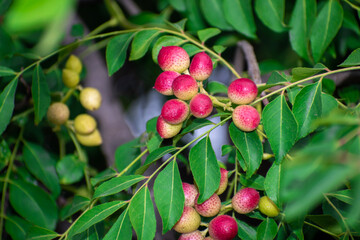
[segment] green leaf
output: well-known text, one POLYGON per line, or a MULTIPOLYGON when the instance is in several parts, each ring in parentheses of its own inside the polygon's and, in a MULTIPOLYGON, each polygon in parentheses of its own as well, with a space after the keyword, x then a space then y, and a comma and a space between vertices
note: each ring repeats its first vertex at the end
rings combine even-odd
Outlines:
POLYGON ((2 134, 6 128, 9 123, 11 119, 14 108, 15 93, 18 81, 17 77, 11 81, 4 89, 0 95, 0 134, 2 134))
POLYGON ((174 6, 174 10, 175 8, 176 10, 181 12, 186 10, 186 6, 184 0, 168 0, 168 1, 173 8, 174 6))
POLYGON ((117 172, 113 169, 111 168, 107 168, 107 169, 101 172, 94 177, 90 179, 91 184, 92 186, 96 186, 96 185, 113 177, 116 176, 117 172))
POLYGON ((116 177, 103 183, 97 187, 93 196, 94 199, 114 194, 126 189, 144 179, 146 177, 139 175, 129 175, 131 176, 126 176, 116 177))
MULTIPOLYGON (((115 156, 115 163, 118 171, 120 172, 124 170, 141 152, 139 146, 140 142, 139 137, 135 139, 130 141, 120 146, 116 149, 115 156)), ((142 161, 138 161, 138 164, 136 164, 125 172, 126 175, 131 174, 137 169, 141 162, 142 161)))
POLYGON ((7 76, 9 76, 16 75, 16 72, 9 68, 8 67, 0 66, 0 77, 7 76))
POLYGON ((344 11, 343 27, 351 30, 358 35, 360 35, 360 31, 359 24, 358 24, 356 16, 353 12, 354 11, 344 11))
POLYGON ((238 232, 237 236, 241 239, 252 240, 256 240, 257 233, 254 227, 253 227, 249 225, 244 221, 241 221, 237 219, 236 220, 238 227, 238 232))
POLYGON ((13 240, 22 240, 26 239, 26 234, 28 233, 28 229, 32 226, 32 224, 25 220, 15 215, 11 215, 7 214, 6 216, 5 223, 5 227, 6 233, 10 235, 13 240))
POLYGON ((341 4, 336 0, 328 0, 320 11, 314 22, 311 32, 310 40, 311 44, 311 48, 314 60, 318 62, 321 58, 326 49, 332 41, 341 27, 343 19, 343 10, 341 4))
POLYGON ((251 0, 224 0, 223 3, 223 7, 225 18, 231 25, 233 27, 239 32, 250 38, 256 38, 256 26, 254 20, 253 14, 252 13, 251 0))
POLYGON ((83 177, 86 164, 85 162, 80 161, 78 157, 74 155, 68 155, 64 157, 56 164, 56 170, 59 176, 60 182, 62 184, 72 184, 81 180, 83 177))
POLYGON ((182 130, 180 134, 182 135, 193 131, 201 128, 205 126, 212 125, 214 125, 214 123, 206 119, 195 118, 189 125, 188 125, 182 130))
POLYGON ((122 67, 125 62, 127 54, 127 50, 130 43, 135 34, 136 33, 126 33, 114 37, 110 40, 107 46, 106 51, 106 59, 109 76, 111 76, 122 67))
POLYGON ((184 41, 184 40, 178 37, 166 35, 159 38, 158 39, 155 43, 152 49, 152 56, 153 60, 156 64, 158 63, 157 59, 159 52, 163 46, 178 46, 185 42, 184 41))
POLYGON ((309 39, 312 26, 315 20, 316 14, 316 0, 297 0, 293 11, 291 16, 290 25, 291 28, 289 32, 290 36, 290 42, 292 47, 296 53, 304 59, 309 60, 309 39))
POLYGON ((36 124, 38 124, 42 119, 45 115, 50 104, 51 100, 49 87, 47 81, 43 72, 39 64, 34 70, 32 80, 32 87, 31 89, 32 93, 32 97, 34 101, 35 123, 36 124))
POLYGON ((348 204, 352 205, 354 201, 353 200, 353 190, 351 189, 345 189, 347 190, 342 190, 330 193, 327 193, 327 195, 334 197, 348 204))
POLYGON ((222 6, 222 0, 200 0, 200 4, 203 15, 207 22, 211 25, 215 27, 219 28, 223 30, 232 30, 232 27, 226 22, 225 17, 222 6))
POLYGON ((259 167, 262 161, 263 149, 262 144, 258 136, 255 131, 251 132, 244 132, 239 129, 231 122, 229 129, 230 136, 237 149, 239 150, 245 162, 246 166, 246 177, 248 178, 252 176, 256 171, 259 167))
POLYGON ((112 226, 108 232, 103 239, 104 240, 125 240, 129 239, 130 240, 132 237, 132 231, 131 224, 129 216, 128 211, 129 208, 126 208, 117 220, 112 226))
POLYGON ((209 136, 202 138, 190 151, 189 156, 190 167, 195 181, 197 185, 199 190, 199 194, 198 203, 201 203, 210 198, 218 188, 220 183, 220 170, 219 166, 217 162, 216 156, 211 144, 209 136))
POLYGON ((60 219, 63 221, 78 211, 87 206, 90 204, 90 200, 87 198, 81 196, 75 195, 71 203, 62 208, 60 212, 60 219))
POLYGON ((165 20, 165 21, 167 24, 180 32, 184 32, 186 21, 187 23, 187 19, 185 19, 187 18, 183 19, 175 23, 170 22, 165 20))
POLYGON ((124 201, 111 201, 113 202, 109 202, 98 205, 90 209, 80 216, 77 220, 72 226, 68 234, 69 238, 73 236, 86 230, 95 224, 103 220, 114 213, 115 212, 122 207, 128 203, 124 201))
POLYGON ((182 182, 180 177, 180 173, 175 158, 160 173, 155 180, 153 191, 154 189, 154 198, 159 212, 162 220, 163 231, 161 232, 164 234, 170 230, 180 218, 183 212, 185 198, 182 186, 182 182))
POLYGON ((104 226, 103 222, 101 222, 99 223, 94 225, 89 228, 83 232, 72 237, 71 240, 102 240, 104 230, 104 226))
POLYGON ((282 202, 280 196, 280 186, 283 173, 282 174, 282 169, 281 164, 277 164, 274 162, 268 171, 265 178, 264 186, 266 194, 281 210, 282 206, 282 202))
POLYGON ((199 47, 192 44, 185 44, 185 45, 181 47, 187 52, 190 57, 191 57, 198 53, 203 51, 203 50, 199 48, 199 47))
POLYGON ((284 83, 288 82, 286 78, 278 72, 277 71, 273 71, 275 72, 272 72, 266 84, 267 85, 277 84, 280 83, 284 83))
POLYGON ((49 189, 51 190, 52 194, 55 198, 59 195, 61 190, 58 177, 56 171, 55 167, 56 161, 51 156, 44 148, 39 145, 29 142, 24 141, 23 154, 23 158, 26 165, 30 172, 49 189))
POLYGON ((345 59, 346 60, 339 65, 341 67, 348 67, 360 65, 360 48, 359 48, 355 50, 345 59))
POLYGON ((228 87, 222 83, 214 81, 210 81, 212 82, 209 82, 206 88, 209 93, 212 94, 223 93, 227 94, 228 87))
POLYGON ((28 240, 50 240, 55 238, 60 235, 51 230, 44 228, 36 226, 32 226, 28 231, 29 231, 26 238, 28 240))
POLYGON ((220 54, 226 50, 226 47, 225 47, 221 45, 214 45, 213 48, 216 53, 220 54))
POLYGON ((188 19, 187 26, 187 28, 191 31, 195 31, 200 30, 205 28, 205 24, 201 13, 200 10, 200 5, 199 1, 187 0, 183 0, 185 1, 186 11, 186 15, 188 19))
POLYGON ((166 147, 162 147, 155 150, 147 156, 146 161, 145 159, 144 165, 146 165, 152 163, 157 160, 161 158, 167 154, 168 154, 175 151, 176 149, 176 147, 172 146, 164 146, 166 147))
POLYGON ((129 207, 129 212, 130 220, 139 240, 150 240, 154 239, 155 234, 156 230, 156 221, 153 204, 151 199, 149 190, 147 186, 145 186, 138 192, 134 196, 129 207))
POLYGON ((9 160, 11 156, 11 151, 6 141, 4 140, 3 139, 0 143, 0 171, 7 166, 9 160))
POLYGON ((321 117, 322 113, 321 85, 322 83, 318 82, 304 87, 296 96, 295 101, 293 107, 293 112, 296 119, 299 125, 299 129, 298 138, 299 139, 304 137, 314 130, 314 128, 312 125, 312 121, 316 119, 321 117))
POLYGON ((255 3, 255 10, 258 16, 263 23, 272 30, 276 32, 281 32, 285 30, 283 21, 285 8, 285 1, 283 0, 256 0, 255 3))
POLYGON ((150 45, 155 37, 159 35, 161 33, 157 30, 145 30, 138 32, 135 36, 131 46, 131 50, 129 59, 130 61, 139 59, 143 57, 146 53, 147 52, 150 45))
POLYGON ((310 220, 317 225, 324 229, 333 233, 337 234, 337 235, 343 232, 341 227, 335 218, 334 218, 330 215, 325 214, 323 215, 307 215, 306 218, 310 220))
POLYGON ((322 108, 322 116, 327 116, 330 112, 338 107, 338 103, 334 97, 330 95, 323 93, 321 94, 322 108))
POLYGON ((289 100, 292 105, 294 105, 296 95, 301 91, 301 88, 296 86, 294 87, 289 88, 285 91, 287 91, 287 93, 289 100))
POLYGON ((240 176, 240 183, 244 186, 253 188, 259 190, 263 191, 264 189, 264 182, 265 178, 262 176, 258 174, 254 174, 252 177, 248 178, 247 178, 243 175, 240 176))
POLYGON ((257 240, 270 240, 274 239, 277 233, 277 225, 275 221, 271 218, 267 218, 258 226, 257 233, 257 240))
POLYGON ((264 108, 263 113, 262 120, 264 127, 266 133, 270 144, 275 156, 276 163, 280 163, 284 157, 294 144, 296 140, 298 132, 298 125, 294 116, 287 104, 286 100, 284 95, 279 95, 276 99, 272 101, 264 108))
POLYGON ((293 79, 292 77, 292 82, 294 82, 314 75, 320 72, 321 71, 325 70, 326 67, 325 66, 323 67, 319 67, 309 68, 301 67, 293 68, 292 71, 293 79))
POLYGON ((53 230, 56 226, 58 214, 57 211, 57 207, 55 201, 41 188, 26 182, 22 180, 11 180, 9 199, 12 206, 18 214, 24 218, 32 223, 45 228, 53 230))
POLYGON ((199 38, 202 43, 206 42, 209 39, 221 33, 221 31, 217 28, 208 28, 200 30, 197 33, 199 38))
POLYGON ((11 4, 12 2, 12 0, 4 0, 0 2, 0 16, 4 14, 7 10, 11 4))

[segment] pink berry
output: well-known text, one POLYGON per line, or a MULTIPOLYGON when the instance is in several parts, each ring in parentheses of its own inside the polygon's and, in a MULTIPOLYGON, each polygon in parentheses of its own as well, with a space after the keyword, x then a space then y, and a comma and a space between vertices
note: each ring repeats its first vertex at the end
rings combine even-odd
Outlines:
POLYGON ((192 60, 190 66, 189 71, 191 76, 196 79, 196 80, 201 81, 205 80, 209 78, 212 72, 213 68, 213 64, 211 58, 204 52, 200 52, 195 55, 192 60))
POLYGON ((227 215, 221 215, 216 217, 210 222, 209 227, 209 233, 213 240, 231 240, 235 238, 238 232, 238 227, 236 221, 231 217, 227 215))
POLYGON ((213 109, 213 105, 211 100, 210 97, 204 94, 199 93, 192 98, 189 105, 190 105, 190 110, 193 115, 197 118, 205 118, 210 115, 213 109))
POLYGON ((164 71, 166 72, 162 72, 157 78, 154 85, 154 89, 158 91, 160 93, 168 96, 173 95, 172 86, 172 81, 181 74, 173 71, 164 71))
POLYGON ((197 230, 200 225, 201 221, 201 217, 200 216, 193 207, 187 206, 185 206, 183 211, 182 215, 178 221, 174 226, 173 229, 178 232, 181 233, 189 233, 194 231, 197 230))
POLYGON ((216 192, 217 195, 220 195, 221 194, 226 190, 228 182, 228 175, 227 177, 228 171, 226 169, 222 168, 220 168, 221 177, 220 182, 220 184, 218 190, 216 192))
POLYGON ((182 127, 182 123, 174 125, 170 124, 165 121, 161 115, 160 115, 157 120, 157 126, 156 124, 157 131, 162 138, 171 138, 178 134, 180 131, 182 127))
POLYGON ((244 188, 239 191, 233 196, 232 201, 232 206, 236 212, 237 212, 241 214, 245 214, 249 213, 254 210, 257 206, 259 202, 260 198, 259 194, 255 189, 251 188, 244 188))
POLYGON ((251 80, 246 78, 235 79, 229 86, 228 89, 228 96, 231 101, 232 102, 236 104, 248 104, 250 103, 257 97, 258 91, 256 84, 251 80))
POLYGON ((189 67, 190 61, 189 55, 187 53, 183 48, 176 46, 168 46, 166 47, 162 47, 158 55, 158 63, 160 67, 163 71, 174 71, 180 73, 184 72, 189 67))
POLYGON ((171 99, 166 102, 163 106, 161 111, 161 115, 166 122, 172 124, 178 124, 182 123, 186 119, 189 114, 189 107, 187 103, 181 100, 177 99, 171 99))
POLYGON ((203 240, 204 238, 200 231, 198 230, 195 231, 190 233, 182 234, 178 240, 203 240))
POLYGON ((175 78, 173 82, 172 87, 173 92, 176 97, 182 100, 189 100, 193 97, 198 93, 198 87, 197 83, 195 79, 189 75, 182 75, 176 78, 175 78))
POLYGON ((217 194, 213 194, 209 199, 200 204, 197 203, 197 202, 199 195, 197 195, 197 197, 195 201, 195 208, 198 213, 202 216, 207 217, 212 217, 218 214, 220 210, 221 206, 221 201, 218 195, 217 194))
POLYGON ((190 206, 194 207, 195 203, 195 200, 198 194, 199 193, 197 187, 196 189, 195 185, 183 182, 182 185, 185 197, 185 206, 190 206))
POLYGON ((211 237, 207 237, 203 240, 215 240, 211 237))
POLYGON ((256 129, 260 122, 260 116, 258 112, 254 107, 247 105, 240 105, 235 108, 232 115, 233 123, 234 121, 235 126, 239 128, 240 130, 248 132, 252 131, 256 129))

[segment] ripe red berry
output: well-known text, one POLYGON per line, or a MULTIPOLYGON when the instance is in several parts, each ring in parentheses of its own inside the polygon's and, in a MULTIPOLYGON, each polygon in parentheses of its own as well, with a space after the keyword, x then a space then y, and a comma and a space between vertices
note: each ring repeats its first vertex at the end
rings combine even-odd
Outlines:
POLYGON ((196 197, 195 204, 195 208, 198 213, 202 216, 207 217, 212 217, 218 214, 220 210, 221 206, 221 201, 218 195, 217 194, 213 194, 209 199, 200 204, 198 203, 197 202, 199 195, 196 197))
POLYGON ((241 214, 245 214, 249 213, 254 210, 257 206, 259 202, 260 197, 258 192, 255 189, 251 188, 244 188, 237 192, 232 199, 232 206, 235 211, 241 214))
POLYGON ((247 105, 240 105, 235 108, 232 115, 233 123, 234 121, 235 126, 239 128, 240 130, 248 132, 252 131, 256 129, 260 122, 260 116, 258 112, 254 107, 247 105))
POLYGON ((165 121, 171 124, 177 124, 181 123, 186 119, 189 114, 189 107, 187 103, 181 100, 177 99, 171 99, 166 102, 163 106, 161 111, 161 115, 165 121))
POLYGON ((172 87, 173 92, 176 97, 182 100, 189 100, 193 97, 198 93, 198 87, 197 83, 195 79, 189 75, 182 75, 176 78, 175 78, 173 82, 172 87))
POLYGON ((251 80, 246 78, 235 79, 229 86, 228 89, 228 96, 231 101, 232 102, 236 104, 248 104, 250 103, 257 97, 258 91, 256 84, 251 80))
POLYGON ((181 235, 178 240, 203 240, 204 238, 200 231, 198 230, 195 231, 190 233, 186 233, 181 235))
POLYGON ((222 168, 220 168, 221 177, 220 180, 220 184, 218 190, 217 189, 216 194, 220 195, 221 194, 226 190, 228 182, 228 175, 227 177, 228 171, 226 169, 222 168))
POLYGON ((182 215, 179 220, 174 226, 173 229, 178 232, 181 233, 189 233, 194 231, 197 230, 200 225, 201 221, 201 217, 200 216, 193 207, 187 206, 185 206, 183 211, 182 215))
POLYGON ((236 221, 231 217, 227 215, 221 215, 216 217, 210 222, 209 227, 209 233, 213 240, 231 240, 235 238, 238 232, 238 227, 236 221))
POLYGON ((176 77, 180 76, 180 73, 173 71, 164 71, 166 72, 162 72, 157 78, 154 85, 154 89, 158 91, 160 93, 168 96, 173 95, 172 86, 173 81, 176 77))
POLYGON ((198 194, 199 193, 197 187, 196 189, 195 185, 183 182, 182 185, 185 197, 185 206, 190 206, 194 207, 195 203, 195 200, 198 194))
POLYGON ((157 131, 162 138, 171 138, 178 134, 180 131, 182 127, 182 123, 174 125, 166 122, 161 115, 160 115, 157 120, 157 124, 156 127, 157 131))
POLYGON ((195 55, 192 60, 190 66, 189 71, 191 76, 196 79, 196 80, 201 81, 205 80, 209 78, 212 72, 213 68, 213 64, 211 58, 204 52, 200 52, 195 55))
POLYGON ((200 94, 196 94, 191 100, 189 106, 190 104, 190 110, 193 115, 197 118, 205 118, 210 115, 213 109, 213 105, 211 100, 210 97, 204 94, 198 93, 200 94))
POLYGON ((187 53, 183 48, 176 46, 165 46, 167 47, 162 47, 158 55, 158 63, 160 67, 163 71, 174 71, 180 73, 184 72, 189 67, 190 61, 189 55, 187 53))

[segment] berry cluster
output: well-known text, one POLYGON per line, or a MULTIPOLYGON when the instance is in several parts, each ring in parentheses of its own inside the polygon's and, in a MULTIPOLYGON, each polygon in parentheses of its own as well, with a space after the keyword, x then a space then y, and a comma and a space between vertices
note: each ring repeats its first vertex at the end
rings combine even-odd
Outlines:
POLYGON ((252 131, 256 129, 260 122, 260 116, 256 109, 248 104, 254 101, 258 93, 257 85, 251 80, 246 78, 237 79, 231 83, 228 89, 229 104, 224 104, 217 100, 216 97, 209 95, 203 88, 202 82, 210 77, 213 69, 213 64, 211 58, 204 52, 197 53, 190 62, 190 58, 186 51, 182 48, 177 46, 162 47, 158 55, 158 61, 160 68, 164 71, 157 77, 154 87, 159 93, 168 96, 174 95, 177 98, 169 100, 164 104, 160 115, 157 122, 157 131, 162 138, 170 138, 175 136, 180 132, 183 122, 188 118, 190 114, 197 118, 206 118, 213 112, 213 104, 217 104, 220 106, 227 105, 226 109, 233 111, 232 116, 233 121, 236 126, 243 131, 252 131), (235 109, 231 108, 231 104, 239 105, 235 109))
MULTIPOLYGON (((62 102, 54 102, 49 107, 47 113, 47 118, 49 122, 57 126, 65 124, 74 129, 75 135, 80 143, 85 146, 99 146, 102 142, 102 138, 97 126, 96 120, 88 114, 79 114, 73 121, 69 121, 70 112, 68 106, 62 102)), ((65 63, 65 67, 62 71, 62 78, 64 85, 72 91, 76 89, 80 89, 79 101, 84 108, 91 111, 97 110, 101 105, 101 94, 97 89, 89 87, 83 88, 79 86, 80 78, 80 74, 82 70, 82 64, 79 58, 72 54, 65 63)))

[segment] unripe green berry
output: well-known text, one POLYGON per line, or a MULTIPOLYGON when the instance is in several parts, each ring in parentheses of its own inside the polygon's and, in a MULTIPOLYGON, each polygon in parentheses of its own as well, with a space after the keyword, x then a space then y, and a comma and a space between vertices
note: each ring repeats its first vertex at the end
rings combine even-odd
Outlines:
POLYGON ((100 93, 96 88, 88 87, 86 88, 84 88, 80 93, 80 102, 84 108, 85 108, 92 111, 97 110, 101 105, 102 98, 100 93))
POLYGON ((78 140, 82 145, 91 147, 94 146, 98 146, 102 144, 102 138, 100 133, 98 129, 96 129, 90 134, 86 135, 76 134, 76 137, 78 140))
POLYGON ((62 80, 65 86, 69 88, 73 88, 77 86, 79 84, 80 80, 79 74, 76 72, 70 69, 63 69, 62 72, 62 80))
POLYGON ((88 114, 80 114, 75 118, 74 122, 74 126, 76 133, 83 135, 87 135, 91 133, 96 129, 97 125, 96 121, 93 117, 88 114))
POLYGON ((182 215, 179 220, 174 226, 173 229, 178 232, 181 233, 189 233, 194 231, 197 230, 200 225, 201 221, 201 217, 200 216, 195 209, 189 206, 185 206, 183 211, 182 215))
POLYGON ((61 102, 55 102, 49 106, 47 113, 47 117, 48 121, 56 125, 61 125, 66 123, 66 122, 69 118, 70 113, 69 109, 67 105, 61 102))
POLYGON ((82 64, 80 60, 77 56, 73 55, 70 55, 70 56, 66 62, 65 64, 65 68, 71 70, 72 70, 77 73, 80 74, 82 70, 82 64))
POLYGON ((261 197, 258 206, 259 204, 259 208, 260 212, 269 217, 274 217, 278 216, 280 212, 278 208, 275 204, 269 197, 265 196, 261 197))

